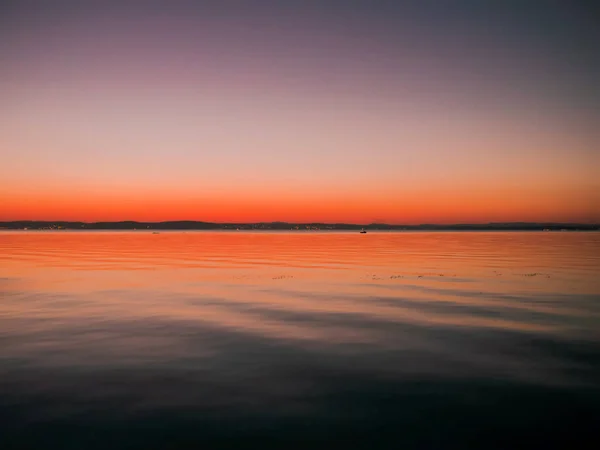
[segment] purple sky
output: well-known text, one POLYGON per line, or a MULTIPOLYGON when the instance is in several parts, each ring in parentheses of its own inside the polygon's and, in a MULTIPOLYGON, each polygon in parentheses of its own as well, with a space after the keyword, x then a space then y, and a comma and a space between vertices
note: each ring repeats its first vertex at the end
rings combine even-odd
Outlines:
POLYGON ((98 206, 80 210, 81 218, 99 219, 123 214, 109 207, 108 202, 127 202, 161 193, 182 200, 178 210, 156 204, 156 218, 235 217, 236 197, 243 190, 246 201, 270 218, 322 219, 329 203, 356 201, 339 212, 339 219, 401 221, 517 218, 525 210, 537 219, 599 220, 599 92, 598 29, 581 2, 487 2, 449 1, 404 3, 371 1, 123 2, 6 2, 0 21, 0 94, 4 105, 0 114, 0 200, 6 205, 0 219, 47 218, 53 201, 62 212, 70 207, 75 218, 86 193, 98 206), (467 202, 449 209, 443 200, 448 192, 461 193, 467 202), (424 196, 428 209, 425 215, 407 196, 424 196), (485 195, 498 204, 499 214, 482 209, 485 195), (232 211, 211 211, 221 197, 232 211), (380 199, 380 207, 368 207, 369 199, 380 199), (297 188, 302 187, 306 199, 298 200, 297 188))

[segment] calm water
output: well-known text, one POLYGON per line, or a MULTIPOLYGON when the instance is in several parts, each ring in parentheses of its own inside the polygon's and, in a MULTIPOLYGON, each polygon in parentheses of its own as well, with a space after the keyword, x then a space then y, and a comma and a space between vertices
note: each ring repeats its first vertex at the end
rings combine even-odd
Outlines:
POLYGON ((0 232, 0 448, 267 448, 518 448, 595 448, 600 420, 600 233, 378 233, 160 232, 0 232))

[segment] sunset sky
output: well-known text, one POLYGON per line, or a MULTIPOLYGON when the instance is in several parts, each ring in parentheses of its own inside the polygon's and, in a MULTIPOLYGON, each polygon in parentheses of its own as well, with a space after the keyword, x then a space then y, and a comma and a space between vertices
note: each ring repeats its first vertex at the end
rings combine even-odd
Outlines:
POLYGON ((217 1, 48 1, 12 0, 0 5, 0 220, 123 220, 296 221, 418 223, 525 221, 600 222, 600 28, 592 11, 579 1, 315 1, 311 0, 217 1))

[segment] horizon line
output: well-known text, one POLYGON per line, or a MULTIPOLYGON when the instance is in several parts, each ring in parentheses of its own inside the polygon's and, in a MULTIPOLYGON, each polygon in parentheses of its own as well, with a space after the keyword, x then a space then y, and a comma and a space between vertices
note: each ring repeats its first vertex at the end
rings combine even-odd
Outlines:
POLYGON ((122 224, 126 223, 139 224, 192 223, 214 225, 236 225, 269 224, 312 225, 314 224, 333 225, 366 226, 376 225, 389 226, 405 226, 409 227, 424 226, 464 226, 501 225, 571 225, 600 226, 600 222, 527 221, 508 221, 504 222, 500 221, 488 222, 463 222, 441 223, 430 222, 418 223, 412 223, 366 222, 362 223, 346 222, 310 221, 284 221, 280 220, 262 221, 230 221, 225 222, 182 219, 153 221, 122 219, 124 220, 98 220, 94 221, 58 219, 54 220, 40 219, 18 219, 14 220, 0 220, 0 224, 22 223, 27 222, 54 223, 74 223, 90 225, 99 224, 122 224))

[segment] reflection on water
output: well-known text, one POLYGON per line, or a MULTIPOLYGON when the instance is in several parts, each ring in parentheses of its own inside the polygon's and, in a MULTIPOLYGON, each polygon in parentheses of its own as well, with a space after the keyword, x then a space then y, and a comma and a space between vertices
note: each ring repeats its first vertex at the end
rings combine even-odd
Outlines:
POLYGON ((0 402, 0 448, 215 448, 239 445, 282 448, 342 445, 346 448, 582 447, 594 437, 600 410, 600 233, 380 233, 160 232, 4 232, 0 234, 0 402))

